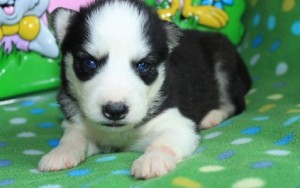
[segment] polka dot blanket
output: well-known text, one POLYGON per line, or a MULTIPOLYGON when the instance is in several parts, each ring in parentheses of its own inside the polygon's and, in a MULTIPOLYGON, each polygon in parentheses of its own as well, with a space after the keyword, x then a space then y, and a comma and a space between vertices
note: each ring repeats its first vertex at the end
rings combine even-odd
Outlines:
POLYGON ((130 187, 135 188, 152 187, 180 187, 184 188, 225 187, 243 188, 248 187, 282 187, 293 188, 300 187, 300 91, 299 77, 300 65, 300 2, 295 0, 260 1, 255 0, 248 0, 247 9, 244 19, 246 33, 239 49, 246 63, 253 78, 254 84, 252 89, 246 98, 248 107, 244 113, 229 119, 214 128, 200 132, 203 141, 192 155, 178 164, 176 170, 160 178, 148 180, 135 180, 130 175, 130 168, 132 161, 142 154, 133 152, 123 153, 100 154, 92 156, 76 168, 57 172, 42 173, 37 170, 37 164, 42 155, 58 145, 62 132, 60 124, 62 116, 55 99, 56 91, 50 91, 16 99, 2 101, 0 107, 0 187, 40 187, 47 188, 74 187, 130 187))

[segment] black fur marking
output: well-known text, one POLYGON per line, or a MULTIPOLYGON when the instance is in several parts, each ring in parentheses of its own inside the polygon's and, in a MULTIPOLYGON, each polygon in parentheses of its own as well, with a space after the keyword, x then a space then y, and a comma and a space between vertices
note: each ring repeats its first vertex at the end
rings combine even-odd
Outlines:
POLYGON ((180 45, 174 49, 166 63, 166 78, 163 86, 161 90, 162 94, 166 99, 161 106, 157 109, 156 114, 158 114, 167 109, 174 107, 178 108, 182 114, 195 122, 195 124, 199 124, 202 119, 210 110, 219 108, 220 106, 219 99, 220 95, 216 78, 215 77, 215 67, 217 63, 222 63, 222 69, 227 75, 230 83, 227 91, 231 101, 236 108, 235 114, 240 113, 245 107, 244 97, 251 86, 251 81, 249 75, 243 62, 235 48, 226 37, 220 34, 186 30, 182 33, 184 34, 180 41, 180 45))
POLYGON ((82 81, 86 81, 92 78, 95 74, 99 72, 102 67, 104 66, 107 61, 108 57, 108 55, 106 55, 100 59, 95 58, 88 53, 86 52, 78 52, 74 57, 74 62, 73 67, 77 77, 82 81), (90 60, 94 61, 96 65, 96 67, 95 69, 91 69, 87 67, 84 65, 84 61, 90 61, 90 60))
MULTIPOLYGON (((165 63, 166 77, 163 85, 161 89, 161 95, 165 98, 161 105, 157 107, 155 111, 152 110, 144 119, 142 123, 146 122, 153 118, 160 113, 169 108, 178 108, 183 115, 199 124, 202 119, 209 111, 220 107, 220 95, 216 78, 215 67, 217 63, 222 63, 221 67, 228 77, 228 81, 229 85, 227 91, 231 102, 236 108, 235 114, 240 113, 245 107, 244 97, 251 86, 251 82, 249 75, 241 58, 234 47, 226 37, 220 34, 194 31, 184 31, 178 47, 174 48, 172 53, 168 55, 169 50, 167 42, 168 40, 164 22, 160 21, 158 17, 154 11, 139 0, 100 0, 95 3, 85 8, 81 8, 80 12, 73 16, 70 25, 67 29, 66 36, 62 44, 63 57, 67 53, 72 53, 74 57, 78 51, 82 50, 85 43, 90 38, 86 19, 91 15, 93 11, 98 10, 107 3, 111 3, 116 1, 129 3, 136 7, 143 14, 149 16, 149 20, 144 24, 144 37, 146 37, 151 48, 151 61, 154 65, 147 75, 139 75, 146 85, 151 85, 157 77, 157 68, 160 64, 165 63)), ((64 112, 67 118, 76 115, 79 111, 76 100, 72 95, 68 86, 70 82, 66 79, 64 63, 62 63, 62 85, 59 98, 64 112), (76 108, 71 112, 67 112, 70 107, 76 108), (68 98, 68 100, 63 99, 68 98)), ((91 77, 82 79, 83 81, 91 77)))
POLYGON ((158 61, 158 58, 152 55, 148 55, 148 56, 136 62, 132 62, 132 67, 138 76, 143 80, 146 85, 151 85, 156 79, 158 75, 158 71, 157 68, 160 63, 161 63, 159 59, 158 61), (150 64, 150 70, 144 73, 138 72, 136 69, 137 64, 141 62, 145 62, 150 64))

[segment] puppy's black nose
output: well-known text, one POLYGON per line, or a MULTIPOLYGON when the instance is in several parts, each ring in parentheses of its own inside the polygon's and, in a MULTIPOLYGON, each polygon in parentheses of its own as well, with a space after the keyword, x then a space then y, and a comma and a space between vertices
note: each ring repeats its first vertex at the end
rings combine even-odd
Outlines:
POLYGON ((102 108, 102 112, 104 116, 108 119, 113 120, 115 121, 120 120, 125 118, 128 112, 128 106, 121 102, 116 102, 112 103, 109 103, 103 106, 102 108))

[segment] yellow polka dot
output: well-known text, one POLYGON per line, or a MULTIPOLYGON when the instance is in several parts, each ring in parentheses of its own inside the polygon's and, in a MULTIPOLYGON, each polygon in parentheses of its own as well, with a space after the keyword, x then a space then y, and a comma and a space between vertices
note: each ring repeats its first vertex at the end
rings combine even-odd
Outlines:
POLYGON ((251 5, 254 6, 257 4, 257 0, 251 0, 251 5))
POLYGON ((300 109, 292 109, 288 110, 287 114, 288 113, 300 113, 300 109))
POLYGON ((295 6, 295 0, 284 0, 283 3, 282 8, 284 12, 287 12, 292 10, 295 6))
POLYGON ((262 179, 258 178, 245 178, 247 179, 243 179, 237 182, 233 185, 233 188, 259 188, 264 186, 265 184, 265 183, 262 179))
POLYGON ((224 167, 222 166, 212 165, 208 165, 210 166, 204 166, 199 168, 199 171, 202 172, 206 173, 213 172, 218 172, 224 170, 224 167))
POLYGON ((266 104, 268 105, 262 106, 259 110, 259 112, 266 112, 276 107, 276 104, 266 104))
POLYGON ((172 182, 173 185, 178 186, 184 188, 202 188, 202 185, 200 183, 185 177, 177 177, 173 179, 172 182))
POLYGON ((278 100, 283 98, 283 95, 281 94, 275 94, 268 96, 267 99, 272 100, 278 100))

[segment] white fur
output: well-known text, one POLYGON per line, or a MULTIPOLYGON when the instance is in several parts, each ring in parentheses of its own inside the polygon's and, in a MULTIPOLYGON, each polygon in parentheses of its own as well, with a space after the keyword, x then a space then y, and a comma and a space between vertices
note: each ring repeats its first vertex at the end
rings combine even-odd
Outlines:
POLYGON ((88 156, 100 152, 110 152, 109 148, 118 147, 130 151, 141 151, 145 153, 132 164, 132 174, 137 178, 151 178, 163 175, 175 168, 177 162, 178 162, 183 158, 190 155, 195 149, 199 142, 199 137, 195 131, 194 123, 190 120, 181 115, 177 108, 167 110, 143 126, 131 130, 120 132, 108 132, 98 129, 94 126, 87 123, 72 124, 67 121, 64 122, 65 132, 58 147, 53 150, 42 158, 39 164, 39 169, 43 171, 48 171, 59 170, 73 167, 77 165, 88 156), (96 145, 105 145, 108 147, 98 148, 96 145))
POLYGON ((63 9, 58 9, 54 19, 57 20, 54 23, 54 27, 56 31, 56 38, 57 38, 59 43, 61 43, 64 38, 66 34, 67 28, 69 25, 70 19, 74 14, 74 12, 69 10, 63 9))
MULTIPOLYGON (((199 143, 199 136, 195 131, 194 122, 182 115, 177 108, 168 109, 139 127, 133 127, 139 124, 146 115, 152 115, 166 98, 159 93, 165 78, 165 68, 163 62, 158 68, 158 78, 150 85, 146 85, 132 68, 132 61, 138 61, 151 51, 142 30, 143 24, 148 18, 127 2, 111 2, 92 14, 88 19, 90 38, 85 44, 84 49, 97 59, 108 55, 107 61, 95 75, 87 81, 81 82, 75 74, 73 68, 74 58, 71 53, 65 54, 64 59, 66 66, 66 76, 69 81, 70 90, 79 104, 80 112, 76 112, 72 109, 65 109, 78 115, 73 116, 70 121, 64 120, 65 131, 59 146, 43 157, 39 164, 39 169, 45 171, 59 170, 75 166, 90 155, 101 152, 108 152, 116 148, 129 151, 141 151, 146 153, 133 163, 132 168, 133 175, 138 178, 150 178, 162 175, 175 168, 177 162, 192 153, 199 143), (125 118, 118 122, 126 125, 116 128, 103 126, 102 123, 112 123, 103 116, 101 107, 109 102, 123 102, 128 106, 129 111, 125 118)), ((63 40, 65 33, 61 30, 66 29, 66 23, 60 27, 57 22, 57 32, 62 32, 58 37, 63 40)), ((175 35, 168 38, 170 45, 176 41, 175 35)), ((62 104, 70 102, 67 98, 62 100, 62 104)), ((68 18, 64 18, 61 22, 68 22, 68 18)), ((60 16, 65 16, 61 12, 60 16)))
POLYGON ((110 56, 112 56, 114 61, 122 61, 118 63, 129 63, 125 61, 139 60, 139 58, 143 58, 149 51, 146 38, 143 35, 143 29, 144 23, 148 20, 147 16, 143 14, 138 12, 138 10, 127 2, 115 2, 107 4, 97 11, 92 14, 88 20, 89 26, 91 30, 91 37, 85 48, 90 53, 96 57, 100 57, 109 53, 110 56))
POLYGON ((124 102, 129 108, 129 112, 125 119, 119 123, 127 123, 129 127, 122 127, 120 130, 129 128, 140 121, 147 113, 149 109, 155 109, 155 104, 161 102, 159 91, 164 79, 164 68, 162 64, 158 69, 159 75, 155 82, 150 87, 144 84, 134 71, 131 64, 133 60, 138 60, 146 55, 150 49, 142 32, 142 27, 145 20, 145 16, 138 13, 138 11, 126 2, 108 4, 100 10, 95 12, 88 20, 91 38, 85 45, 85 50, 95 57, 101 58, 103 55, 109 54, 107 62, 97 75, 87 82, 80 82, 73 71, 73 58, 71 54, 66 54, 65 58, 67 75, 68 80, 72 80, 71 85, 71 89, 78 100, 81 108, 88 119, 99 124, 102 123, 111 123, 102 114, 101 107, 110 102, 124 102))
POLYGON ((86 155, 86 146, 87 140, 84 134, 84 128, 83 130, 80 124, 74 124, 70 126, 68 121, 66 121, 62 124, 65 126, 64 135, 60 141, 60 143, 58 147, 57 147, 47 154, 43 156, 43 157, 40 161, 38 166, 41 171, 55 171, 70 168, 77 166, 80 162, 84 160, 86 155))
POLYGON ((197 146, 199 142, 199 137, 195 130, 194 123, 190 119, 186 118, 179 112, 177 108, 173 108, 167 110, 142 127, 140 129, 142 137, 134 144, 129 147, 133 150, 143 151, 147 148, 145 152, 141 157, 134 161, 132 168, 132 173, 135 177, 140 178, 146 179, 155 177, 163 175, 175 168, 177 162, 183 158, 189 156, 194 151, 197 146))
POLYGON ((235 108, 230 99, 228 95, 228 77, 222 68, 222 63, 220 62, 215 65, 215 78, 217 82, 219 91, 219 98, 220 106, 218 109, 214 109, 208 112, 204 118, 201 121, 199 125, 200 128, 203 129, 211 128, 217 125, 226 119, 231 115, 234 113, 235 108))

